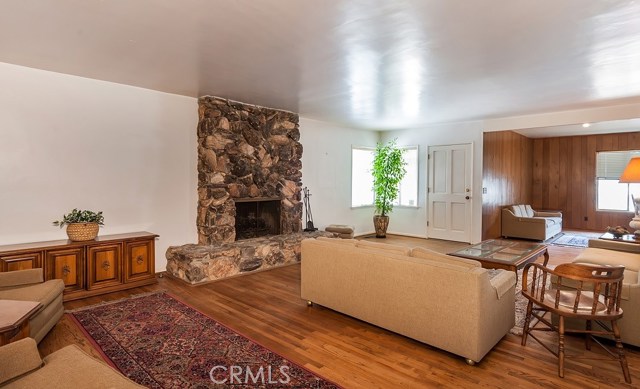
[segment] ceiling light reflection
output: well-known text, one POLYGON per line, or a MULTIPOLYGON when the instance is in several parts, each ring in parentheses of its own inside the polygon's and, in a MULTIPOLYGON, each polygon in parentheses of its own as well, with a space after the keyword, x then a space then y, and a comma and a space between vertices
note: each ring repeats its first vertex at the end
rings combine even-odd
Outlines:
POLYGON ((402 77, 402 90, 401 105, 403 114, 409 117, 416 117, 420 110, 420 103, 423 81, 423 66, 422 68, 419 58, 412 58, 404 59, 402 65, 403 69, 401 77, 402 77))
POLYGON ((361 48, 353 48, 348 57, 348 83, 350 90, 350 100, 351 110, 354 115, 361 117, 367 117, 376 113, 376 107, 378 99, 378 89, 379 65, 380 59, 378 54, 374 51, 361 48))

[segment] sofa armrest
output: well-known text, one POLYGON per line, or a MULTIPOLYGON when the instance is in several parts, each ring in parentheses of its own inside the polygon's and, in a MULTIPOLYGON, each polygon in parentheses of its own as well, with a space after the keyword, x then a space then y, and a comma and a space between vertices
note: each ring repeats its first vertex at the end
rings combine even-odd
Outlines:
POLYGON ((503 295, 516 285, 516 274, 511 271, 503 270, 498 274, 490 279, 490 283, 493 288, 496 292, 497 299, 501 299, 503 295))
POLYGON ((542 211, 540 212, 534 211, 534 217, 562 217, 562 213, 560 212, 546 212, 542 211))
POLYGON ((0 272, 0 288, 10 287, 23 285, 40 283, 44 282, 43 271, 40 267, 35 269, 31 269, 14 271, 6 272, 0 272))
POLYGON ((601 239, 590 239, 588 242, 588 247, 595 248, 599 248, 625 252, 636 253, 640 253, 640 244, 632 243, 628 243, 620 241, 616 241, 601 239))
POLYGON ((18 341, 0 347, 0 385, 22 375, 30 372, 42 366, 43 362, 39 354, 35 340, 31 338, 25 338, 18 341))

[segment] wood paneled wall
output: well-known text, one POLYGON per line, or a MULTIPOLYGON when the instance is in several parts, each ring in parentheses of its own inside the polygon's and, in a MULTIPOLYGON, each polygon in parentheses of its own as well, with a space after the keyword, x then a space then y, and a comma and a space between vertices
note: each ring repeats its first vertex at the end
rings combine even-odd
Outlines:
POLYGON ((533 172, 532 205, 534 209, 544 209, 561 210, 563 214, 563 228, 595 230, 604 231, 605 227, 618 225, 627 226, 634 213, 624 212, 605 212, 596 210, 595 158, 598 151, 640 150, 640 132, 626 133, 533 139, 533 172))
POLYGON ((532 182, 533 140, 512 131, 503 131, 499 132, 486 132, 483 136, 483 190, 487 190, 483 195, 482 239, 494 238, 501 236, 501 209, 505 206, 513 204, 532 203, 532 182))

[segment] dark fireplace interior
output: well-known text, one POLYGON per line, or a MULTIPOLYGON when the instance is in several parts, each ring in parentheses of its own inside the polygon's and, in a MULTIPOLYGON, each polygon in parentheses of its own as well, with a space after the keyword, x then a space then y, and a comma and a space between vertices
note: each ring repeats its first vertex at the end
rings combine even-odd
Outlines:
POLYGON ((280 229, 281 225, 280 210, 280 199, 261 199, 257 201, 254 199, 239 199, 235 201, 236 211, 236 220, 235 224, 236 232, 236 240, 240 240, 254 238, 269 235, 277 235, 281 233, 280 229))

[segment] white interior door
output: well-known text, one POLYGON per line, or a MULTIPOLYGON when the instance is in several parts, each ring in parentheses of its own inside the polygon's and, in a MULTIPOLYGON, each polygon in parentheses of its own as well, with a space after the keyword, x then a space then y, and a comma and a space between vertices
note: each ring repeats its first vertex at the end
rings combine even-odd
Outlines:
POLYGON ((464 242, 471 242, 472 214, 472 204, 471 197, 473 164, 472 155, 472 144, 462 144, 460 145, 430 146, 428 150, 428 169, 429 173, 428 188, 428 209, 427 236, 432 238, 464 242))

